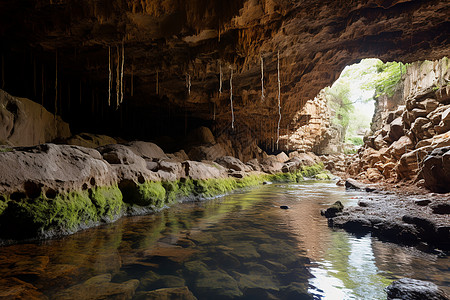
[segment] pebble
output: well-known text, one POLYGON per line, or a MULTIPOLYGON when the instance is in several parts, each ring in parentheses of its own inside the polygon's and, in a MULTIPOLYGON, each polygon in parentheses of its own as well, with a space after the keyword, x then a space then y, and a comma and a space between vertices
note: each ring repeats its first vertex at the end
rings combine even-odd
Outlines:
POLYGON ((289 206, 283 205, 279 207, 282 209, 289 209, 289 206))

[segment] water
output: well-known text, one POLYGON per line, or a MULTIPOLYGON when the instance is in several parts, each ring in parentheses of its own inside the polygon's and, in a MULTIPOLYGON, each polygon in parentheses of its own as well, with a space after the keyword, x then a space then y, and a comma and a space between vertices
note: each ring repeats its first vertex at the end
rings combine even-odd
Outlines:
POLYGON ((122 299, 129 299, 137 286, 135 296, 136 300, 147 291, 169 287, 187 286, 198 299, 387 299, 383 289, 393 280, 403 277, 432 281, 445 289, 450 285, 450 260, 375 239, 369 235, 357 237, 340 230, 330 229, 319 211, 338 199, 345 205, 355 205, 360 198, 368 197, 366 193, 348 192, 331 182, 318 182, 308 181, 300 184, 278 184, 261 186, 204 202, 182 203, 154 215, 121 219, 115 223, 88 230, 65 238, 38 243, 16 245, 0 248, 0 297, 18 292, 24 298, 47 296, 51 299, 93 299, 100 295, 110 297, 121 295, 122 299), (290 210, 279 209, 279 205, 288 205, 290 210))

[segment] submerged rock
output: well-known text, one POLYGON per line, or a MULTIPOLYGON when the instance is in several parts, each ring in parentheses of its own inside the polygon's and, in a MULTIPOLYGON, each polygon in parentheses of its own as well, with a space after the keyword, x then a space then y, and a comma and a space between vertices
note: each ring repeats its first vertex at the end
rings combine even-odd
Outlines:
POLYGON ((449 300, 448 296, 439 287, 433 283, 424 281, 407 278, 402 278, 402 279, 395 281, 385 289, 387 296, 387 300, 425 300, 423 299, 432 300, 449 300))
POLYGON ((139 284, 139 280, 130 280, 123 283, 111 283, 111 274, 105 274, 93 277, 81 284, 76 285, 58 293, 53 297, 56 299, 66 300, 81 299, 91 300, 100 299, 117 299, 124 300, 131 299, 134 295, 135 291, 139 284))
POLYGON ((197 300, 197 299, 188 288, 186 285, 182 287, 170 288, 164 288, 146 292, 139 292, 135 297, 136 300, 197 300))

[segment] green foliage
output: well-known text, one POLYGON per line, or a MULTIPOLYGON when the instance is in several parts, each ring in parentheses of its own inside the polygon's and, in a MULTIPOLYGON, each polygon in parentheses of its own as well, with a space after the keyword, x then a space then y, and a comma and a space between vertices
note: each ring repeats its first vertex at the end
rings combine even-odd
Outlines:
POLYGON ((375 97, 379 97, 383 95, 387 95, 388 97, 392 97, 398 86, 402 78, 402 76, 406 71, 406 65, 400 62, 392 62, 384 63, 380 61, 377 65, 377 72, 371 81, 366 84, 368 88, 375 88, 375 97))
POLYGON ((348 138, 347 141, 356 146, 362 146, 364 143, 362 138, 358 136, 355 136, 348 138))

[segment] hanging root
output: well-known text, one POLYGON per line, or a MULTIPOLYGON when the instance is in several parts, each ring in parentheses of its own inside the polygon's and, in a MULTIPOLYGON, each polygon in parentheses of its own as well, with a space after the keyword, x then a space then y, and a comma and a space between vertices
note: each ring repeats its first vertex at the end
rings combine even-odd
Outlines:
POLYGON ((263 102, 265 97, 264 92, 264 63, 262 55, 261 56, 261 102, 263 102))
POLYGON ((117 63, 116 72, 116 108, 117 110, 120 104, 120 65, 120 57, 119 48, 120 47, 116 46, 117 63))
POLYGON ((188 74, 186 74, 186 87, 188 90, 188 95, 192 94, 191 93, 191 76, 188 74))
POLYGON ((230 102, 232 118, 232 121, 231 126, 233 130, 234 128, 234 119, 233 102, 233 87, 232 83, 233 77, 233 69, 234 68, 230 67, 231 68, 230 83, 230 102))
POLYGON ((55 117, 56 119, 57 109, 58 91, 58 56, 57 51, 56 49, 55 62, 55 104, 55 109, 54 111, 55 117))
POLYGON ((111 61, 111 48, 112 47, 108 46, 108 63, 109 77, 108 94, 108 106, 110 106, 111 98, 111 94, 112 78, 111 61))
POLYGON ((124 96, 123 92, 123 88, 124 84, 123 84, 124 62, 124 41, 122 41, 122 56, 121 71, 120 88, 120 103, 124 102, 123 101, 123 96, 124 96))
POLYGON ((223 75, 221 63, 219 65, 219 95, 222 94, 222 90, 223 82, 222 84, 223 79, 223 75))
POLYGON ((278 84, 278 112, 279 116, 277 128, 277 142, 276 140, 277 149, 278 151, 279 137, 281 118, 281 91, 280 72, 280 57, 279 52, 278 50, 277 59, 277 66, 278 84))

